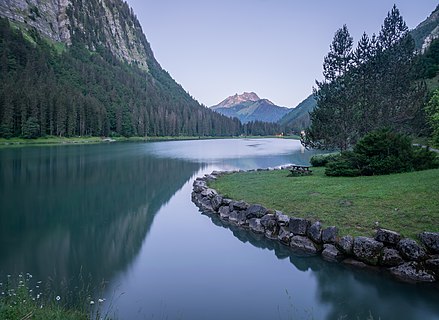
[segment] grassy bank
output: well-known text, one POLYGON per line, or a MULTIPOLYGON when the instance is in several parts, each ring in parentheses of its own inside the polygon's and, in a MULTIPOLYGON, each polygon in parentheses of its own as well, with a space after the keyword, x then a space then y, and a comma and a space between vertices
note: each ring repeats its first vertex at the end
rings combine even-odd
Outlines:
POLYGON ((377 226, 397 231, 407 237, 416 238, 418 233, 422 231, 439 232, 439 169, 391 175, 363 177, 328 177, 324 175, 324 168, 314 168, 312 176, 294 177, 289 177, 289 170, 239 173, 227 175, 212 183, 212 187, 225 196, 235 199, 260 204, 272 209, 277 209, 294 216, 319 220, 326 226, 334 225, 339 227, 341 236, 349 234, 353 236, 363 235, 372 236, 377 226))
POLYGON ((222 139, 245 138, 249 139, 266 138, 298 139, 301 137, 295 136, 287 136, 283 137, 269 136, 250 136, 228 137, 218 137, 208 136, 204 137, 194 136, 173 136, 151 137, 115 137, 111 138, 93 137, 65 137, 50 136, 46 137, 42 137, 34 139, 12 138, 8 139, 0 138, 0 147, 34 146, 56 145, 83 144, 104 143, 108 143, 110 138, 114 142, 145 142, 168 141, 190 140, 211 139, 222 139))
POLYGON ((76 292, 70 292, 65 295, 58 293, 57 295, 49 285, 50 281, 44 283, 32 279, 32 275, 28 273, 15 276, 9 275, 0 282, 0 319, 19 320, 41 319, 68 320, 96 320, 98 319, 107 320, 111 319, 107 313, 103 313, 103 304, 106 299, 91 299, 92 293, 88 290, 88 286, 76 288, 76 292))

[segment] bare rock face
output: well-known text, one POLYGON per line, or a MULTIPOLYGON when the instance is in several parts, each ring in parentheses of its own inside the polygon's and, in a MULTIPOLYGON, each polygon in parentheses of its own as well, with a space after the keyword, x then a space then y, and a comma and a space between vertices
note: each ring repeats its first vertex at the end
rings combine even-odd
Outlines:
POLYGON ((31 0, 9 0, 7 1, 0 1, 0 15, 15 21, 20 22, 35 28, 45 36, 56 42, 63 42, 69 45, 71 44, 71 36, 69 30, 70 23, 66 13, 66 10, 71 0, 49 0, 45 1, 31 0))
POLYGON ((81 0, 76 8, 70 0, 1 0, 0 5, 0 15, 28 27, 36 28, 42 35, 56 42, 61 42, 67 45, 71 45, 73 36, 77 33, 84 35, 88 42, 87 48, 91 51, 95 51, 97 46, 103 46, 107 48, 120 60, 136 65, 141 69, 148 71, 150 63, 159 64, 154 60, 152 52, 144 36, 140 25, 134 14, 125 3, 115 1, 116 5, 107 6, 107 1, 91 0, 81 0), (86 32, 99 29, 99 35, 86 32))

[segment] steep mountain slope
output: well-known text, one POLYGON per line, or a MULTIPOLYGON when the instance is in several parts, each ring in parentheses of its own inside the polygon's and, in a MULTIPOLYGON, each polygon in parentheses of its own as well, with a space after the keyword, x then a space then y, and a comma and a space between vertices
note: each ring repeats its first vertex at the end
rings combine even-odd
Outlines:
POLYGON ((245 92, 240 95, 236 94, 227 98, 217 105, 211 107, 212 110, 229 117, 236 117, 243 123, 247 123, 253 121, 271 122, 274 123, 283 117, 290 109, 283 107, 277 106, 267 99, 261 99, 253 92, 249 93, 245 92))
POLYGON ((156 61, 149 44, 134 13, 124 1, 116 0, 0 0, 0 16, 7 18, 0 21, 0 126, 0 136, 7 137, 14 136, 35 137, 49 135, 69 136, 76 135, 222 135, 239 134, 243 129, 239 121, 222 116, 202 106, 190 96, 156 61))
POLYGON ((415 41, 416 48, 419 50, 425 50, 431 43, 435 39, 439 37, 439 4, 428 18, 419 24, 416 28, 411 31, 412 36, 415 41))
POLYGON ((309 113, 315 108, 316 104, 316 100, 313 94, 309 96, 293 109, 287 114, 279 120, 279 124, 286 127, 288 129, 297 133, 306 128, 310 125, 310 120, 309 113))

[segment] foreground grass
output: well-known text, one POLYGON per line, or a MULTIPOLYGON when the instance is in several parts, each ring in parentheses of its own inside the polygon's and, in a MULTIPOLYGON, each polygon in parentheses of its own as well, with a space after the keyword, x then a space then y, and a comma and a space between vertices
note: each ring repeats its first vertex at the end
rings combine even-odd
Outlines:
POLYGON ((289 170, 239 173, 224 176, 211 184, 218 192, 230 198, 260 204, 272 209, 280 210, 293 216, 319 220, 326 226, 336 225, 340 230, 340 234, 356 236, 363 235, 370 236, 374 234, 377 226, 390 229, 399 232, 404 236, 416 239, 419 232, 426 231, 439 232, 439 169, 381 176, 361 177, 328 177, 324 175, 324 168, 314 168, 312 176, 294 177, 289 177, 289 170))
POLYGON ((50 289, 50 280, 45 284, 40 281, 34 281, 31 274, 19 274, 17 277, 8 275, 6 279, 0 281, 0 319, 17 320, 22 320, 37 319, 44 320, 48 319, 63 320, 110 320, 108 313, 104 313, 102 308, 105 299, 93 299, 92 294, 87 285, 83 283, 82 287, 76 287, 74 292, 67 292, 63 289, 64 294, 55 294, 54 289, 50 289))

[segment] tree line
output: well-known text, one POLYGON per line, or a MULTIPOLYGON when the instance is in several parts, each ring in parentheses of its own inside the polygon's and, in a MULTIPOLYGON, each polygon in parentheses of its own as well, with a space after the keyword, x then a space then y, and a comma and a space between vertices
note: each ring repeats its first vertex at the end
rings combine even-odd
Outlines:
POLYGON ((335 33, 328 55, 324 58, 323 69, 323 81, 316 81, 317 86, 314 90, 314 94, 317 100, 317 107, 310 113, 311 125, 306 131, 302 141, 305 146, 314 148, 347 150, 356 144, 359 139, 369 132, 382 128, 386 128, 406 133, 419 134, 425 131, 426 125, 423 107, 427 96, 427 89, 424 81, 419 79, 420 73, 418 59, 415 52, 415 43, 398 9, 395 5, 385 19, 378 35, 369 36, 364 32, 355 49, 353 40, 346 25, 341 28, 335 33))

